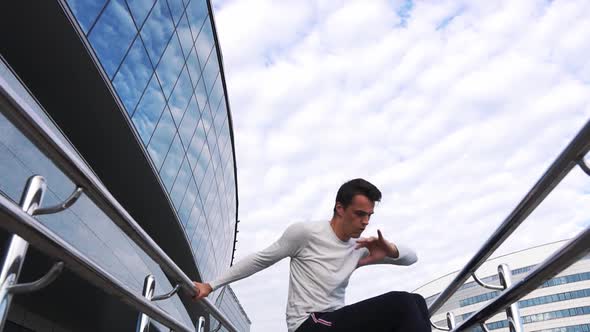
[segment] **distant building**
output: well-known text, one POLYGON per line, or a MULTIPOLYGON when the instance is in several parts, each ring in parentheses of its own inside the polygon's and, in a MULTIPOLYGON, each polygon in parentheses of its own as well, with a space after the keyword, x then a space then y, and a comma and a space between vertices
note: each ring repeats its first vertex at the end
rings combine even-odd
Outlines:
MULTIPOLYGON (((549 280, 536 290, 532 292, 519 301, 520 313, 523 324, 524 331, 547 332, 575 332, 590 331, 590 256, 587 255, 577 262, 549 280)), ((537 265, 568 241, 560 241, 516 252, 488 260, 480 268, 477 273, 478 277, 488 284, 499 284, 497 273, 497 265, 504 263, 508 264, 512 271, 513 282, 520 280, 537 265)), ((446 313, 451 312, 455 315, 457 323, 462 322, 501 292, 483 288, 470 278, 431 319, 438 326, 446 327, 446 313)), ((427 283, 414 291, 422 295, 426 298, 429 305, 435 300, 439 293, 447 287, 458 272, 458 271, 427 283)), ((500 332, 509 331, 505 313, 501 312, 485 322, 489 330, 496 330, 500 332)), ((478 326, 474 331, 482 331, 478 326)))

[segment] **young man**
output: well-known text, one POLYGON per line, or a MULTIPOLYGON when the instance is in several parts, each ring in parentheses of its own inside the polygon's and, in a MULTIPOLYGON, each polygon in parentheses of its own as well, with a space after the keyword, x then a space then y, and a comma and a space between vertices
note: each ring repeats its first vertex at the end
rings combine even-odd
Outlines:
POLYGON ((378 229, 378 236, 364 239, 358 239, 369 223, 370 218, 374 211, 375 202, 380 201, 382 193, 373 185, 364 179, 354 179, 342 185, 338 191, 333 216, 330 222, 319 222, 297 223, 289 226, 279 240, 266 249, 251 255, 236 263, 223 275, 215 281, 208 283, 194 282, 197 293, 195 300, 202 299, 215 289, 246 277, 272 265, 285 257, 290 257, 290 279, 286 317, 289 332, 335 331, 404 332, 430 332, 429 316, 425 301, 420 295, 403 292, 391 292, 347 306, 344 305, 345 291, 351 274, 356 268, 371 264, 411 265, 417 261, 417 257, 413 250, 399 244, 393 244, 386 241, 378 229))

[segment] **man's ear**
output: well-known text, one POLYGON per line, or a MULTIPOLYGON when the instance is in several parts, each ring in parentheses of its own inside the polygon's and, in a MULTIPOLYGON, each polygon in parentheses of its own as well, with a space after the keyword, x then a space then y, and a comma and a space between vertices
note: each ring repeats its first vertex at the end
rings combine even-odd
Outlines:
POLYGON ((340 202, 336 202, 335 207, 335 211, 338 216, 342 217, 342 216, 344 213, 344 207, 340 202))

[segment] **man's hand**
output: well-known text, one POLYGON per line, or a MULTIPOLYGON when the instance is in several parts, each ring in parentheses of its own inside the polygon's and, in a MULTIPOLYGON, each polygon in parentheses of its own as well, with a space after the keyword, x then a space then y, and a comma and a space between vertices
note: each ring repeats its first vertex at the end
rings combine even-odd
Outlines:
POLYGON ((398 258, 399 254, 396 246, 386 241, 381 234, 380 230, 378 230, 378 237, 362 238, 358 240, 355 249, 363 248, 367 248, 371 254, 364 258, 359 261, 358 265, 361 266, 374 263, 382 260, 387 256, 394 258, 398 258))
POLYGON ((201 283, 194 281, 193 282, 194 286, 196 295, 192 297, 193 301, 197 301, 202 299, 208 296, 212 291, 212 287, 207 283, 201 283))

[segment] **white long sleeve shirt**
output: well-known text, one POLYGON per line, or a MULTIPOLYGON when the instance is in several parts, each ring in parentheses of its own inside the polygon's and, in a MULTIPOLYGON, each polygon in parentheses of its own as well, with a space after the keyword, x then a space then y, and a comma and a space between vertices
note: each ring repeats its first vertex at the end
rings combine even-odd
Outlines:
MULTIPOLYGON (((352 273, 358 266, 359 260, 368 255, 369 251, 365 248, 355 249, 356 239, 342 241, 337 237, 328 221, 316 222, 297 223, 288 227, 280 239, 267 248, 251 255, 234 264, 226 273, 210 284, 214 290, 230 283, 247 277, 274 264, 283 258, 291 257, 289 287, 286 317, 289 332, 294 332, 308 317, 312 312, 328 312, 336 310, 345 305, 345 291, 352 273)), ((379 263, 401 265, 410 265, 417 261, 417 257, 414 251, 402 245, 395 244, 400 254, 397 259, 387 257, 379 263)))

